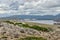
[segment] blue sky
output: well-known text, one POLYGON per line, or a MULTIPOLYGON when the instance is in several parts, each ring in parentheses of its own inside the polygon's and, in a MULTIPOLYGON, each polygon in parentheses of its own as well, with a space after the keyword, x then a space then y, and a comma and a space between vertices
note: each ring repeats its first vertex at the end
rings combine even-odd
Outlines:
POLYGON ((60 13, 60 0, 0 0, 0 15, 4 15, 9 16, 12 15, 56 15, 60 13), (7 15, 7 14, 8 14, 9 15, 7 15))

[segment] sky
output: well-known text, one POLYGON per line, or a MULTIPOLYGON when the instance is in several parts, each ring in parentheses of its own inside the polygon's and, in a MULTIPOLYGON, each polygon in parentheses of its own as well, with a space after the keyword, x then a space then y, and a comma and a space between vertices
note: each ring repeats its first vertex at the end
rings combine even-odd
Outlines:
POLYGON ((55 15, 60 14, 60 0, 0 0, 0 13, 1 17, 2 15, 6 16, 15 15, 55 15))

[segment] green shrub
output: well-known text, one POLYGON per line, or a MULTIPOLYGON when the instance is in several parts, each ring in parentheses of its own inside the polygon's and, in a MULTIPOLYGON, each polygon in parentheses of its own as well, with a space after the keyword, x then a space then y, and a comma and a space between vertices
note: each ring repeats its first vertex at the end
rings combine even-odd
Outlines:
POLYGON ((8 38, 5 36, 1 37, 4 38, 8 38))
POLYGON ((21 27, 30 28, 40 31, 48 32, 52 29, 49 28, 41 27, 37 25, 29 26, 31 25, 19 23, 14 23, 10 21, 4 21, 11 24, 17 25, 21 27))
POLYGON ((15 24, 13 22, 9 21, 4 21, 11 24, 15 24))
POLYGON ((20 40, 47 40, 47 39, 40 37, 28 37, 19 39, 20 40))
POLYGON ((27 24, 22 24, 23 27, 29 27, 27 28, 31 27, 27 24))
POLYGON ((16 23, 13 25, 21 25, 23 23, 16 23))
POLYGON ((37 25, 30 26, 27 24, 21 24, 21 25, 19 25, 17 25, 21 27, 21 26, 22 25, 22 26, 23 27, 27 28, 31 28, 39 31, 49 32, 49 29, 44 27, 41 27, 37 25))
POLYGON ((29 28, 35 29, 39 31, 43 31, 48 32, 50 30, 48 28, 42 27, 35 25, 34 25, 31 27, 29 28))

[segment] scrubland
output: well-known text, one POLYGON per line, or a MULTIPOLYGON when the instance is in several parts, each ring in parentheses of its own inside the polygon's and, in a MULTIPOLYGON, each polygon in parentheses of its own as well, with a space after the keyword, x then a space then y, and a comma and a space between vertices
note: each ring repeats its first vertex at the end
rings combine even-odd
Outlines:
POLYGON ((52 25, 42 24, 29 22, 22 22, 18 21, 20 22, 15 21, 11 21, 10 20, 6 21, 0 21, 0 40, 60 40, 60 26, 58 25, 52 25))

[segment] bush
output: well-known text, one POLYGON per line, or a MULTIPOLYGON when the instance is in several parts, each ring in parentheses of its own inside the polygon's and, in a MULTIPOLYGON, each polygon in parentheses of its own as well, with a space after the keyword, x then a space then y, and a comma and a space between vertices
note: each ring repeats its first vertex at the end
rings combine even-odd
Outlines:
POLYGON ((1 37, 4 38, 8 38, 5 36, 1 37))
POLYGON ((4 21, 11 24, 15 24, 13 22, 9 21, 4 21))
POLYGON ((4 21, 11 24, 17 25, 21 27, 30 28, 40 31, 49 32, 51 30, 49 28, 41 27, 37 25, 35 25, 31 26, 27 24, 17 23, 13 24, 15 23, 8 21, 4 21))
POLYGON ((47 39, 40 37, 28 37, 19 39, 20 40, 47 40, 47 39))
POLYGON ((31 26, 33 27, 29 27, 35 29, 39 31, 43 31, 48 32, 50 30, 48 28, 42 27, 35 25, 31 26))
POLYGON ((30 26, 27 24, 23 24, 17 26, 21 26, 22 25, 22 27, 29 28, 30 28, 40 31, 49 32, 49 29, 44 27, 41 27, 37 25, 30 26))
POLYGON ((13 25, 21 25, 23 23, 16 23, 13 25))
POLYGON ((27 24, 22 24, 23 27, 29 27, 27 28, 31 27, 27 24))

